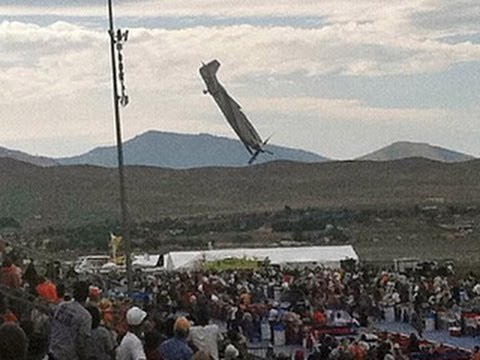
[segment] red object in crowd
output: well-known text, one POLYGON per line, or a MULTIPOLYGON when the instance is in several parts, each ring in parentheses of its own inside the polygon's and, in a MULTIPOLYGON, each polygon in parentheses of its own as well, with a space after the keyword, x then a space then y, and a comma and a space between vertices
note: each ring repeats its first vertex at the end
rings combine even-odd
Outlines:
POLYGON ((301 350, 297 350, 295 353, 294 360, 303 360, 305 359, 305 355, 303 351, 301 350))
POLYGON ((125 304, 121 304, 116 308, 116 312, 114 309, 114 319, 113 321, 114 325, 114 329, 120 338, 121 337, 123 336, 127 333, 128 329, 128 324, 126 320, 126 314, 129 308, 129 305, 125 304))
POLYGON ((6 310, 6 311, 2 317, 3 318, 3 322, 8 323, 12 323, 16 324, 18 321, 18 320, 14 313, 9 310, 6 310))
POLYGON ((326 324, 326 318, 325 313, 319 310, 315 311, 313 318, 316 325, 323 326, 327 325, 326 324))
POLYGON ((36 288, 37 294, 41 297, 46 300, 54 303, 58 301, 56 286, 55 284, 48 280, 46 280, 46 281, 37 285, 36 288))
POLYGON ((11 265, 12 266, 8 266, 1 268, 0 277, 0 285, 10 288, 20 288, 21 282, 20 276, 18 274, 15 268, 11 265))
POLYGON ((350 350, 353 360, 362 360, 366 359, 367 355, 367 352, 365 348, 361 345, 357 343, 356 343, 350 347, 350 350))
POLYGON ((100 288, 93 286, 89 288, 89 295, 90 299, 95 300, 99 298, 101 294, 101 292, 100 288))

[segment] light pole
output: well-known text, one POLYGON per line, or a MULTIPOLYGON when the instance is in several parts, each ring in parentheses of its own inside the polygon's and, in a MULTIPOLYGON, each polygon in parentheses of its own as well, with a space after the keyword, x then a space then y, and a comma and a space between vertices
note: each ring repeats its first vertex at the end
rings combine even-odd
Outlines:
POLYGON ((128 103, 128 98, 125 93, 125 89, 123 81, 124 76, 121 51, 123 42, 127 40, 128 32, 123 33, 119 30, 115 33, 113 18, 113 7, 112 0, 108 0, 109 29, 111 57, 112 70, 113 92, 114 113, 115 121, 117 149, 119 184, 121 215, 121 228, 122 240, 124 248, 127 276, 127 283, 128 293, 131 294, 132 288, 131 255, 131 251, 130 240, 128 234, 129 226, 129 222, 126 195, 125 186, 124 163, 120 115, 120 103, 125 107, 128 103), (122 92, 121 97, 118 92, 117 63, 116 55, 118 55, 120 67, 119 71, 122 88, 122 92))

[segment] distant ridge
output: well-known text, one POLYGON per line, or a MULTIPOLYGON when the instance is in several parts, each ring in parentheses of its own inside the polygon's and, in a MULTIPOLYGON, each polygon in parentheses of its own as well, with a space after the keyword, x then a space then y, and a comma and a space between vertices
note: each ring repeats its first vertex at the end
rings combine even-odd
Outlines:
MULTIPOLYGON (((191 135, 156 131, 149 131, 124 142, 125 165, 140 165, 180 169, 204 167, 228 166, 246 166, 250 156, 240 141, 206 134, 191 135)), ((114 146, 96 148, 82 155, 66 158, 55 159, 62 165, 78 165, 85 164, 112 167, 117 166, 117 154, 114 146)), ((255 163, 263 163, 275 160, 286 160, 302 162, 320 162, 329 160, 314 153, 301 150, 271 145, 266 147, 275 155, 260 154, 255 163)))
POLYGON ((425 143, 418 143, 414 142, 400 141, 360 157, 355 160, 385 161, 405 159, 406 158, 423 158, 443 162, 461 162, 474 159, 474 157, 469 155, 425 143))
POLYGON ((11 150, 0 146, 0 158, 8 158, 17 160, 23 162, 32 164, 38 166, 45 167, 59 165, 56 161, 50 158, 40 156, 36 156, 32 155, 19 151, 15 150, 11 150))
MULTIPOLYGON (((136 222, 155 221, 164 217, 207 215, 271 211, 284 209, 286 205, 292 208, 350 209, 412 207, 427 199, 438 198, 450 205, 462 204, 474 206, 480 202, 480 188, 477 184, 480 167, 480 160, 452 163, 445 163, 424 159, 414 158, 401 160, 380 162, 370 161, 332 161, 320 163, 304 163, 288 161, 276 161, 265 164, 241 167, 216 167, 179 170, 140 166, 128 166, 125 173, 130 215, 136 222)), ((89 223, 101 223, 109 219, 118 218, 118 169, 94 166, 72 166, 40 167, 10 159, 0 159, 0 217, 13 217, 25 228, 76 226, 89 223)))

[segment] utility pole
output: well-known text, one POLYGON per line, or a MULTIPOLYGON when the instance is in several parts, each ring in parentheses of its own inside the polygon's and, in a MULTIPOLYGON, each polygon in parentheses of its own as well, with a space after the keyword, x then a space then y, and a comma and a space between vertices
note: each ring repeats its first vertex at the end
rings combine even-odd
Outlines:
POLYGON ((113 8, 112 0, 108 0, 109 30, 112 69, 113 91, 113 99, 117 148, 118 168, 121 215, 121 231, 122 239, 125 255, 125 259, 127 275, 127 285, 129 296, 132 291, 131 251, 131 246, 128 232, 129 228, 129 221, 125 187, 124 164, 120 112, 120 105, 125 106, 128 104, 128 97, 125 92, 122 56, 121 50, 128 37, 128 31, 122 33, 121 30, 114 31, 113 8), (121 85, 121 96, 118 92, 118 77, 120 77, 121 85), (119 61, 119 67, 117 73, 117 54, 119 61))

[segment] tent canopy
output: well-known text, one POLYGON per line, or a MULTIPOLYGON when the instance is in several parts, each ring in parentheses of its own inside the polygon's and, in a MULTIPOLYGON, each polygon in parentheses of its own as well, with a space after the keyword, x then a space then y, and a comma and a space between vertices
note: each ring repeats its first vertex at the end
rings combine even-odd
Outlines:
POLYGON ((134 258, 132 262, 132 266, 145 267, 155 267, 159 266, 159 263, 161 259, 161 255, 155 255, 146 254, 142 255, 134 256, 134 258))
POLYGON ((199 262, 206 261, 215 261, 230 258, 239 258, 254 259, 262 261, 268 258, 271 264, 278 265, 320 265, 338 268, 342 260, 352 259, 358 262, 358 256, 352 246, 348 245, 346 246, 323 246, 301 247, 261 248, 222 249, 201 251, 187 251, 171 252, 165 255, 166 259, 165 265, 168 270, 187 269, 194 268, 199 262))

